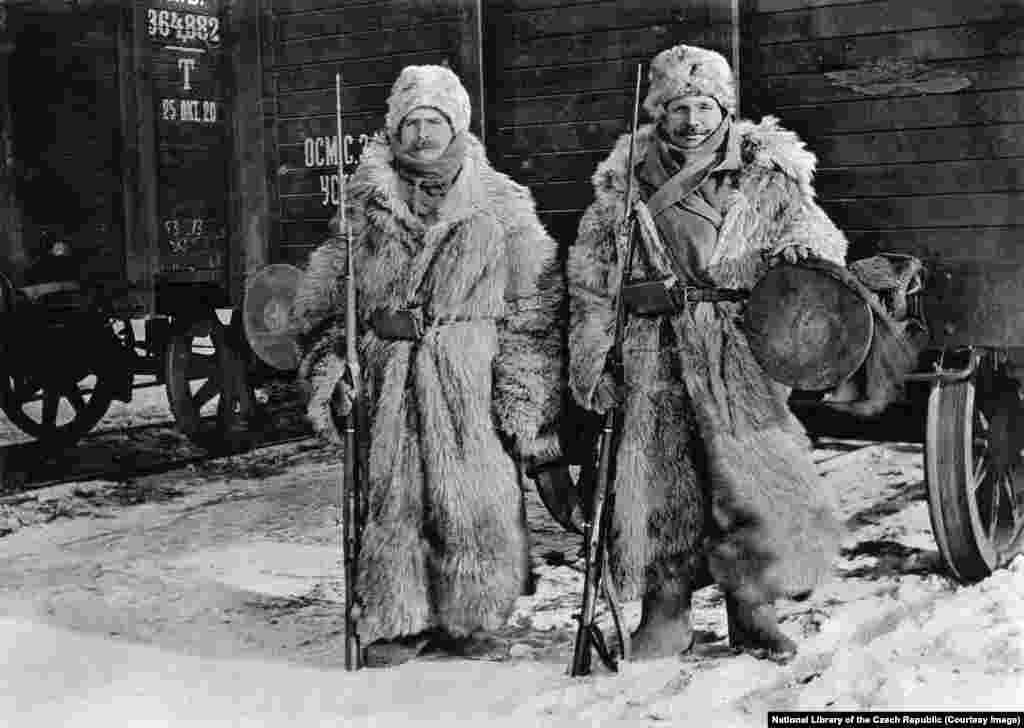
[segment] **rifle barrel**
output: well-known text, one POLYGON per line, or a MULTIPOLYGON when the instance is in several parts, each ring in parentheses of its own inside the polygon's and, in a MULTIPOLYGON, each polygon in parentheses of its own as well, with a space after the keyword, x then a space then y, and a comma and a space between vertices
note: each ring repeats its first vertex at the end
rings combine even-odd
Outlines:
POLYGON ((346 372, 353 394, 350 409, 344 421, 344 473, 341 485, 340 504, 342 515, 342 532, 344 564, 345 610, 345 668, 350 671, 361 669, 363 662, 360 641, 357 631, 355 614, 358 553, 360 539, 359 504, 358 433, 358 402, 361 376, 358 359, 355 275, 354 258, 346 206, 344 167, 344 141, 341 108, 341 74, 336 72, 336 113, 338 160, 339 208, 339 231, 344 241, 346 258, 345 341, 346 372))
MULTIPOLYGON (((614 670, 616 666, 607 651, 602 637, 595 624, 596 601, 601 592, 602 579, 607 578, 602 569, 605 559, 604 545, 608 537, 608 519, 606 511, 612 500, 614 477, 612 472, 615 435, 619 422, 619 407, 613 406, 606 411, 601 439, 596 480, 591 498, 591 507, 584 534, 585 577, 579 623, 570 671, 571 676, 589 675, 591 668, 591 649, 597 649, 607 666, 614 670)), ((630 276, 635 246, 634 237, 634 218, 631 212, 633 165, 636 133, 638 127, 642 65, 638 63, 635 87, 629 152, 626 171, 627 179, 623 215, 618 231, 617 250, 626 250, 620 275, 619 290, 615 298, 615 325, 613 343, 610 354, 610 363, 617 388, 622 385, 623 361, 622 345, 626 313, 621 289, 630 276)), ((622 634, 622 654, 628 657, 628 635, 622 634)), ((614 621, 620 631, 624 628, 617 614, 614 621)), ((619 607, 609 599, 609 605, 614 613, 619 607)))

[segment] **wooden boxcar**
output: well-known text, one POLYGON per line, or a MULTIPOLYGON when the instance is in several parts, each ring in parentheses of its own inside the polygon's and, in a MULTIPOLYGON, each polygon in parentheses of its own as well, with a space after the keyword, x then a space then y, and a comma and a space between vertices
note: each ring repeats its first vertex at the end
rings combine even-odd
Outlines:
POLYGON ((929 273, 923 302, 933 341, 918 378, 925 390, 926 468, 937 538, 944 555, 963 579, 984 574, 1019 548, 1024 495, 1020 474, 1019 377, 1024 351, 1024 247, 1019 246, 1024 166, 1024 4, 1016 0, 902 2, 898 0, 340 0, 6 0, 2 42, 0 227, 6 235, 6 274, 21 285, 27 261, 58 239, 89 255, 85 278, 115 283, 115 315, 147 318, 147 342, 128 342, 138 365, 163 373, 180 421, 195 428, 200 405, 217 392, 227 422, 251 406, 251 359, 235 326, 211 311, 240 307, 245 277, 269 263, 301 263, 326 234, 338 197, 337 162, 352 170, 364 140, 381 127, 389 86, 404 65, 447 62, 462 78, 474 102, 471 129, 483 138, 495 165, 532 189, 545 224, 564 249, 573 243, 579 215, 592 198, 590 174, 627 126, 634 65, 679 42, 706 46, 726 54, 739 74, 741 116, 775 115, 804 138, 820 158, 816 186, 822 204, 849 236, 855 257, 884 249, 922 257, 929 273), (334 78, 342 73, 345 139, 335 138, 334 78), (199 356, 199 341, 213 340, 215 353, 199 356))

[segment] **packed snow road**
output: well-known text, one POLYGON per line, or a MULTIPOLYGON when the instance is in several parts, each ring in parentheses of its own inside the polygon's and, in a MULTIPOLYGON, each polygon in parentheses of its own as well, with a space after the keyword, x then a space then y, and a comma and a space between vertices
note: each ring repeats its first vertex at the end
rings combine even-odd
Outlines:
MULTIPOLYGON (((311 440, 209 462, 189 469, 122 482, 90 481, 54 486, 6 509, 22 525, 0 541, 0 722, 41 726, 162 725, 658 725, 765 726, 767 710, 1017 709, 1024 705, 1024 558, 974 587, 960 587, 945 577, 929 524, 919 445, 830 441, 815 450, 825 487, 834 490, 849 530, 831 580, 808 601, 780 603, 784 630, 800 642, 800 655, 786 666, 731 653, 725 640, 724 606, 715 587, 698 592, 694 616, 703 638, 694 655, 624 666, 618 675, 566 676, 581 582, 577 560, 579 538, 560 531, 531 492, 529 514, 535 537, 536 594, 521 599, 504 632, 514 645, 505 663, 428 658, 391 669, 344 672, 340 584, 342 571, 335 508, 339 468, 332 457, 311 440), (33 520, 27 511, 42 508, 51 516, 33 520)), ((627 604, 627 621, 636 624, 638 604, 627 604)))

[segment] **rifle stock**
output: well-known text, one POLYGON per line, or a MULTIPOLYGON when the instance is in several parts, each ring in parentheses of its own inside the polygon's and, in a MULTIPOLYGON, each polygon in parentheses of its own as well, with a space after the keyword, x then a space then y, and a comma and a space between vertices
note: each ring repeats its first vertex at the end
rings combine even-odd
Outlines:
MULTIPOLYGON (((629 635, 623 621, 613 583, 608 576, 608 551, 607 544, 614 498, 613 455, 620 422, 620 408, 612 405, 605 414, 600 443, 597 472, 590 499, 590 508, 584 530, 584 552, 585 574, 579 621, 570 670, 572 677, 590 674, 592 650, 596 651, 605 666, 612 671, 617 671, 617 662, 606 644, 603 634, 596 623, 596 608, 599 595, 603 594, 611 612, 620 643, 620 656, 628 662, 630 650, 629 635)), ((608 363, 617 388, 621 389, 624 380, 622 342, 625 327, 626 309, 623 301, 622 290, 630 275, 634 252, 635 216, 631 209, 634 148, 638 123, 642 66, 638 64, 635 86, 624 211, 617 238, 617 250, 625 252, 615 304, 615 325, 613 342, 608 363)))
MULTIPOLYGON (((341 513, 344 566, 345 614, 345 668, 349 671, 359 670, 363 665, 363 652, 357 629, 357 598, 356 593, 358 553, 361 538, 359 469, 357 460, 359 443, 358 426, 361 376, 358 356, 355 275, 354 260, 351 242, 351 232, 347 216, 343 156, 339 151, 338 156, 340 232, 346 247, 345 346, 346 375, 352 396, 343 424, 344 436, 344 474, 340 485, 339 502, 341 513)), ((341 108, 341 75, 336 73, 336 120, 339 150, 343 143, 341 108)))

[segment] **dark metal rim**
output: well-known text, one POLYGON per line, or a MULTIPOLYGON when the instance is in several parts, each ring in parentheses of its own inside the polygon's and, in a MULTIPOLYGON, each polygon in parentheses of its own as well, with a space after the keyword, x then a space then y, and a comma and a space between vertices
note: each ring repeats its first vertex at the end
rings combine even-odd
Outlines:
POLYGON ((929 398, 925 460, 930 512, 934 534, 945 561, 958 579, 967 582, 978 580, 1007 563, 1024 545, 1024 473, 1019 452, 1012 452, 1014 420, 1020 416, 1020 401, 1006 402, 1006 390, 983 394, 979 403, 977 377, 967 379, 950 382, 936 381, 929 398))

